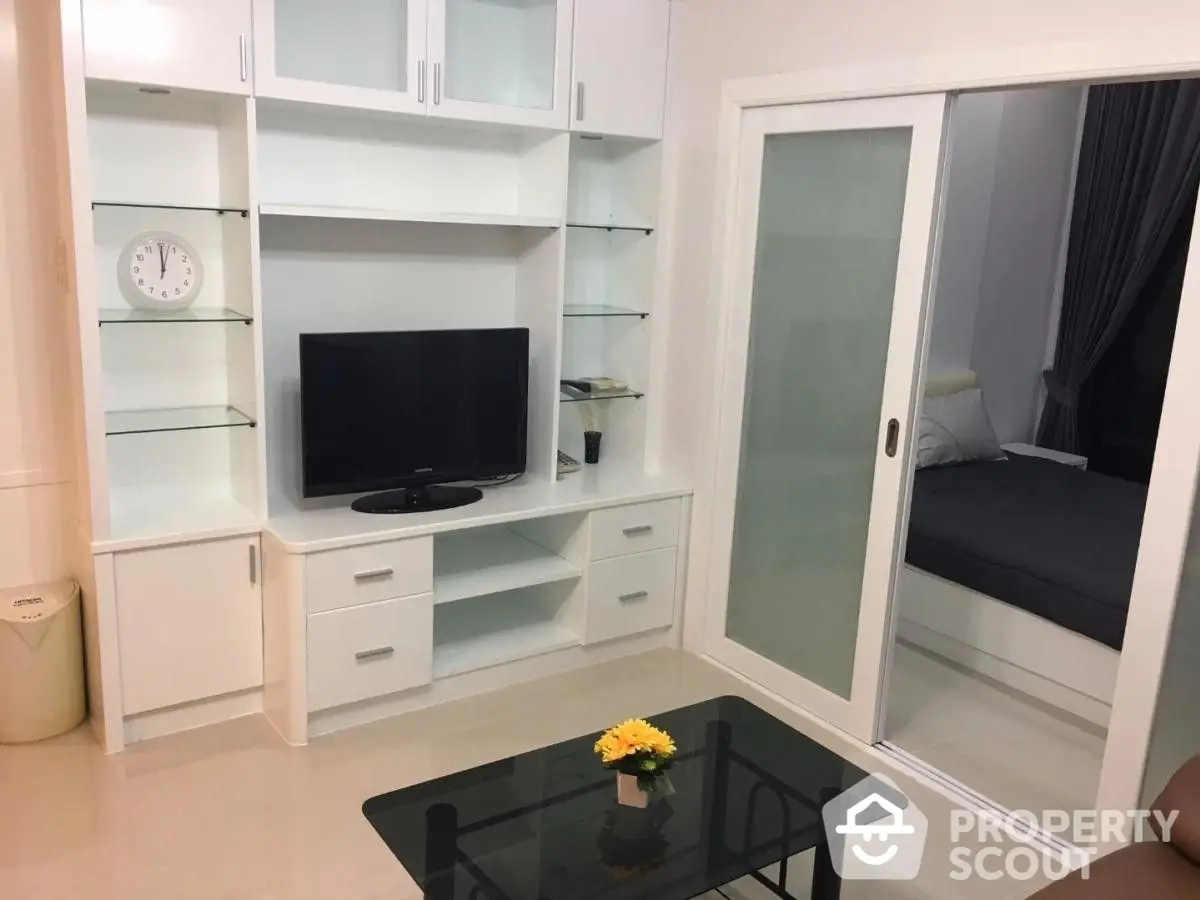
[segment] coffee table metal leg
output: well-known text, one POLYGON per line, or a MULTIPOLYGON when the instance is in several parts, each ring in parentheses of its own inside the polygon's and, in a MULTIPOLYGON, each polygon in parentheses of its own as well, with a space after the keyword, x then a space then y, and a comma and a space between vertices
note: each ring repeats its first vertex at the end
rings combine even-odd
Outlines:
POLYGON ((812 900, 839 900, 842 880, 833 867, 829 844, 823 843, 815 847, 815 853, 812 884, 812 900))
POLYGON ((728 722, 712 721, 707 724, 705 740, 705 769, 702 801, 703 819, 701 843, 707 855, 707 862, 710 869, 724 864, 726 854, 725 839, 725 830, 732 730, 728 722))
POLYGON ((457 864, 457 845, 458 823, 457 809, 454 805, 441 803, 430 806, 426 813, 427 819, 424 900, 455 900, 455 871, 457 864))

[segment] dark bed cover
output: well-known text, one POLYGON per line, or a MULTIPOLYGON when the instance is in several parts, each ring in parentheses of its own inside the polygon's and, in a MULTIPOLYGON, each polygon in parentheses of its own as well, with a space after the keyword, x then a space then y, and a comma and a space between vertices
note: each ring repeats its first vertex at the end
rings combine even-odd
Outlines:
POLYGON ((1023 609, 1117 649, 1121 649, 1146 496, 1146 486, 1038 458, 1011 454, 1007 461, 980 462, 919 470, 915 476, 906 559, 910 565, 1023 609))

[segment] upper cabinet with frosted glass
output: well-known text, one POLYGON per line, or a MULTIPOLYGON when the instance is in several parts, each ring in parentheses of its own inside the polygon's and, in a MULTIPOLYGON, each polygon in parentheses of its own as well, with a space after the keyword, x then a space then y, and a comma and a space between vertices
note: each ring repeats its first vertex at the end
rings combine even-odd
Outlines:
POLYGON ((426 108, 428 64, 427 32, 428 0, 254 0, 255 91, 258 96, 348 107, 423 114, 426 108))
POLYGON ((339 0, 255 0, 255 56, 256 92, 259 96, 459 119, 565 129, 568 121, 572 0, 339 0))
POLYGON ((430 115, 566 129, 568 121, 571 37, 573 17, 573 0, 429 0, 429 44, 432 80, 429 109, 430 115))

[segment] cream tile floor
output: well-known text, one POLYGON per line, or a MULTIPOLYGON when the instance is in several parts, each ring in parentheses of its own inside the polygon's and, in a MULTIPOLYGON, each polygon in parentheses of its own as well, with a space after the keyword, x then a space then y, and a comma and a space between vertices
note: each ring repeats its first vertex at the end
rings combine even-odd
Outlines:
POLYGON ((897 645, 889 691, 885 736, 889 741, 1009 809, 1045 810, 1094 808, 1105 744, 1104 734, 1099 728, 971 675, 947 661, 901 642, 897 645))
MULTIPOLYGON (((361 801, 381 792, 588 732, 634 714, 647 715, 721 694, 742 694, 868 770, 880 767, 867 751, 818 728, 699 659, 678 652, 660 651, 602 667, 579 671, 335 734, 303 748, 287 748, 259 716, 133 746, 124 754, 104 758, 84 731, 38 745, 0 747, 0 896, 7 900, 348 900, 415 900, 420 892, 361 816, 361 801)), ((972 898, 1003 900, 1028 896, 1039 884, 1004 881, 962 883, 948 879, 950 802, 898 773, 890 773, 930 819, 931 834, 920 878, 905 883, 848 883, 842 895, 848 900, 972 898)), ((729 896, 752 900, 771 896, 752 882, 734 885, 729 896)), ((802 856, 791 884, 805 885, 802 856)))

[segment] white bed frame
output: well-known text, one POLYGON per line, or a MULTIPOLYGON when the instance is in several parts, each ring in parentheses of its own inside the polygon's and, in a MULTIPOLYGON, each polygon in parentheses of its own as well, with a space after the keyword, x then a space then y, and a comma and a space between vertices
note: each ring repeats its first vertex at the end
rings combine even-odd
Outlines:
MULTIPOLYGON (((908 565, 901 570, 896 595, 898 614, 897 637, 1005 685, 1105 728, 1108 724, 1120 655, 1116 650, 1017 607, 908 565)), ((929 375, 924 395, 936 396, 978 386, 977 373, 966 371, 929 375)))
POLYGON ((897 595, 899 618, 896 636, 909 643, 1100 726, 1107 728, 1120 655, 1116 650, 1031 613, 907 565, 901 571, 897 595))

